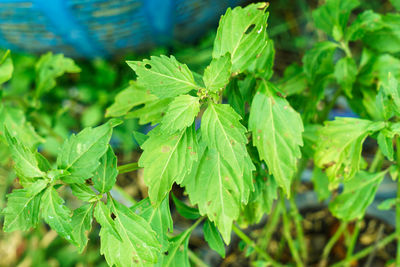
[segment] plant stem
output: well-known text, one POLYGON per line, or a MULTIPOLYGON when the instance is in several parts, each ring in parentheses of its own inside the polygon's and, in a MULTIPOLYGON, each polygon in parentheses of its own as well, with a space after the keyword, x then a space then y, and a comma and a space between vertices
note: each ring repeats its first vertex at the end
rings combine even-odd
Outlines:
POLYGON ((277 202, 275 208, 268 219, 268 223, 265 229, 265 235, 264 233, 263 243, 268 244, 278 224, 280 217, 283 206, 282 207, 281 202, 277 202))
POLYGON ((189 249, 188 248, 188 253, 189 259, 196 265, 194 266, 203 267, 208 267, 210 266, 203 261, 193 252, 189 249))
POLYGON ((267 261, 267 263, 268 263, 273 266, 283 266, 270 257, 267 253, 257 246, 254 241, 249 238, 241 229, 234 224, 233 223, 232 229, 241 240, 242 240, 248 245, 254 248, 255 251, 267 261))
POLYGON ((346 256, 346 260, 350 259, 353 253, 356 242, 359 234, 361 221, 360 220, 355 223, 355 227, 352 236, 351 234, 351 238, 349 246, 347 250, 346 256))
POLYGON ((321 123, 328 119, 329 113, 332 109, 336 103, 336 102, 338 98, 341 94, 342 93, 342 89, 341 87, 337 89, 334 94, 331 101, 325 106, 321 113, 320 122, 321 123))
POLYGON ((338 44, 340 44, 340 48, 342 48, 342 49, 345 53, 347 57, 352 58, 352 54, 347 42, 342 41, 338 44))
POLYGON ((352 261, 360 259, 367 256, 370 253, 376 249, 379 249, 385 246, 397 238, 397 233, 395 232, 378 242, 378 243, 371 245, 357 253, 353 255, 348 259, 343 260, 334 264, 330 267, 341 267, 348 263, 351 263, 352 261))
POLYGON ((319 264, 319 267, 323 267, 327 265, 327 260, 331 250, 342 234, 346 228, 347 226, 347 222, 341 222, 340 226, 339 227, 335 233, 329 240, 325 247, 324 247, 322 256, 321 260, 319 264))
MULTIPOLYGON (((299 253, 294 244, 290 231, 290 223, 287 214, 286 209, 284 208, 282 213, 283 219, 283 233, 288 244, 289 248, 289 249, 295 261, 297 266, 304 266, 304 265, 299 255, 299 253)), ((285 207, 285 199, 281 193, 280 199, 283 207, 285 207)))
POLYGON ((307 257, 307 246, 305 241, 303 229, 301 224, 301 220, 302 218, 300 214, 294 199, 294 193, 290 198, 290 214, 291 216, 294 220, 297 236, 300 247, 300 253, 303 260, 304 261, 306 261, 307 257))
POLYGON ((378 148, 373 159, 369 168, 368 171, 372 173, 376 172, 376 171, 381 169, 381 166, 383 162, 384 158, 383 154, 379 148, 378 148))
POLYGON ((137 162, 133 163, 130 163, 122 165, 121 165, 117 167, 119 174, 121 174, 137 170, 141 168, 142 167, 139 167, 137 162))

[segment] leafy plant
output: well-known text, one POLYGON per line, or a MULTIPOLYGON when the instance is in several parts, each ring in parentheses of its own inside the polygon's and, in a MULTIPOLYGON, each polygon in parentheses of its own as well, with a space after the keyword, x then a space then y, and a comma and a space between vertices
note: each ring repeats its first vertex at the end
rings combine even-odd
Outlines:
MULTIPOLYGON (((273 71, 275 52, 274 43, 267 35, 268 3, 259 3, 227 10, 220 20, 213 46, 211 63, 200 73, 195 73, 173 56, 153 56, 148 59, 127 62, 136 74, 136 79, 120 92, 105 113, 106 117, 116 117, 97 127, 87 127, 78 133, 59 137, 50 126, 46 131, 62 141, 52 162, 36 149, 43 141, 21 112, 3 104, 0 109, 1 141, 8 146, 21 187, 7 195, 7 206, 2 212, 4 216, 4 231, 27 230, 38 225, 41 218, 62 237, 77 247, 81 254, 85 249, 94 218, 100 226, 100 251, 110 266, 189 266, 189 239, 195 228, 203 222, 204 238, 212 249, 225 258, 225 246, 230 244, 233 232, 247 245, 247 252, 258 265, 282 266, 279 256, 270 254, 240 229, 259 222, 265 214, 269 215, 265 237, 268 241, 282 219, 282 239, 287 245, 293 262, 298 266, 305 266, 308 261, 307 247, 300 213, 295 203, 304 170, 310 167, 315 191, 321 201, 328 199, 330 212, 341 221, 340 227, 325 246, 320 265, 326 265, 330 251, 350 221, 363 219, 368 207, 373 201, 380 183, 389 172, 396 181, 399 166, 400 104, 398 41, 397 27, 400 21, 397 13, 382 15, 369 10, 352 13, 361 4, 356 0, 327 0, 325 4, 317 8, 312 15, 316 26, 330 38, 316 44, 304 54, 302 64, 291 64, 279 78, 273 71), (135 131, 134 136, 143 151, 138 162, 118 166, 118 160, 110 141, 114 129, 131 118, 138 119, 140 124, 150 124, 154 126, 147 136, 135 131), (148 190, 148 196, 129 207, 119 201, 114 189, 119 174, 136 170, 143 167, 143 178, 148 190), (174 233, 169 198, 170 194, 178 213, 194 223, 179 233, 174 233), (355 113, 357 118, 329 117, 339 98, 345 100, 355 113), (362 152, 365 139, 376 140, 378 148, 372 161, 362 152), (179 185, 190 200, 186 203, 170 192, 174 184, 179 185), (81 202, 73 210, 64 197, 69 191, 81 202), (290 231, 293 222, 295 235, 290 231)), ((38 100, 56 86, 55 79, 65 72, 76 73, 79 69, 72 60, 59 55, 46 54, 37 64, 36 89, 31 99, 39 109, 38 100)), ((347 256, 336 265, 348 264, 372 248, 353 254, 359 228, 349 234, 347 256)), ((8 52, 0 62, 0 83, 10 79, 13 68, 8 52)), ((382 209, 396 205, 397 224, 400 224, 399 196, 383 204, 382 209)), ((400 237, 400 227, 395 232, 375 245, 382 246, 400 237)), ((395 262, 400 266, 400 245, 395 262)))

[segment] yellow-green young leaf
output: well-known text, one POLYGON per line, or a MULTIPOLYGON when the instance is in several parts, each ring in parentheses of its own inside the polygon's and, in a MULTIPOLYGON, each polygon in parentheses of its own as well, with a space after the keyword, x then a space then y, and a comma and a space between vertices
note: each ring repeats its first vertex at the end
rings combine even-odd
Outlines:
POLYGON ((62 178, 66 183, 84 183, 85 180, 92 177, 94 172, 99 167, 99 160, 106 152, 108 148, 108 143, 111 137, 112 132, 112 128, 119 124, 119 122, 113 119, 106 123, 95 128, 86 128, 76 135, 74 134, 65 141, 60 152, 59 153, 57 159, 57 165, 59 169, 64 169, 71 174, 62 178))
POLYGON ((217 58, 213 58, 209 66, 205 69, 203 77, 204 83, 208 91, 215 92, 219 91, 225 87, 228 83, 230 78, 231 72, 232 63, 231 62, 231 58, 229 53, 221 56, 217 58))
MULTIPOLYGON (((231 169, 232 173, 230 177, 238 182, 239 187, 245 189, 243 176, 244 166, 246 162, 245 158, 249 158, 246 148, 247 139, 245 135, 247 129, 240 123, 241 117, 228 104, 218 104, 210 103, 203 115, 201 125, 201 129, 202 137, 206 144, 211 148, 215 148, 224 161, 231 169)), ((253 165, 250 169, 256 169, 253 165)))
POLYGON ((395 160, 394 159, 393 139, 393 135, 392 137, 391 134, 384 129, 380 131, 377 138, 377 142, 382 153, 384 155, 391 161, 395 160))
POLYGON ((192 73, 186 65, 178 62, 173 55, 169 57, 161 55, 160 57, 152 56, 150 60, 146 59, 140 62, 138 61, 127 61, 128 65, 135 71, 138 77, 137 80, 138 84, 149 90, 154 94, 160 98, 174 97, 198 88, 198 85, 196 84, 192 73))
POLYGON ((385 122, 375 122, 367 120, 352 118, 337 117, 334 121, 327 122, 324 127, 319 130, 319 138, 314 159, 317 166, 322 169, 325 170, 331 182, 343 176, 346 180, 351 178, 360 170, 362 144, 368 135, 385 127, 385 122))
POLYGON ((322 30, 329 35, 333 36, 338 42, 343 36, 344 31, 345 31, 350 14, 353 9, 360 5, 359 0, 327 0, 325 4, 321 6, 317 9, 312 12, 312 14, 316 27, 322 30))
POLYGON ((41 179, 36 182, 32 184, 29 188, 13 190, 13 192, 7 195, 7 206, 2 212, 5 216, 3 229, 5 232, 9 232, 17 230, 26 231, 33 227, 37 225, 39 218, 41 195, 42 197, 42 190, 47 186, 47 182, 41 179))
POLYGON ((117 158, 115 155, 111 146, 108 146, 108 150, 100 159, 100 165, 96 170, 92 179, 94 188, 98 190, 101 193, 105 193, 111 190, 114 185, 116 181, 116 178, 118 174, 117 165, 117 158))
POLYGON ((334 75, 338 83, 342 88, 346 94, 347 96, 352 97, 352 91, 353 83, 355 82, 357 73, 357 68, 356 64, 352 58, 348 57, 344 57, 337 62, 335 66, 334 75))
POLYGON ((151 101, 157 100, 157 97, 155 95, 151 94, 149 90, 140 86, 135 82, 131 82, 129 86, 117 94, 114 102, 111 106, 107 108, 105 117, 116 117, 125 115, 133 108, 139 105, 144 104, 151 101))
POLYGON ((48 187, 44 192, 41 200, 41 204, 42 216, 47 224, 61 236, 73 244, 78 246, 77 242, 76 242, 72 233, 71 216, 71 210, 64 205, 64 201, 58 194, 56 190, 52 187, 48 187))
POLYGON ((226 53, 230 53, 232 65, 232 72, 237 73, 243 72, 245 70, 253 63, 260 51, 264 51, 268 38, 266 28, 267 26, 268 12, 265 12, 268 6, 267 2, 247 5, 245 8, 237 7, 232 10, 229 8, 219 21, 219 25, 214 43, 213 54, 212 53, 213 58, 218 58, 225 55, 226 53))
POLYGON ((6 82, 11 79, 13 71, 13 65, 12 60, 10 54, 10 50, 7 50, 2 56, 1 60, 0 61, 0 85, 6 82))
POLYGON ((165 115, 161 121, 161 131, 171 134, 184 129, 192 125, 195 118, 199 112, 200 108, 199 98, 188 95, 182 95, 178 96, 169 104, 168 109, 165 115))
POLYGON ((93 204, 86 204, 74 210, 71 223, 73 228, 72 233, 73 236, 78 245, 78 249, 79 253, 82 253, 88 241, 87 235, 91 230, 92 226, 93 214, 93 204))
POLYGON ((157 262, 161 249, 161 245, 157 240, 156 235, 147 221, 120 203, 113 201, 110 204, 111 211, 115 216, 114 220, 116 228, 122 240, 119 240, 109 232, 108 228, 101 227, 100 234, 100 238, 101 244, 100 253, 105 256, 107 263, 111 266, 123 267, 150 266, 157 262))
POLYGON ((102 231, 106 232, 109 234, 113 235, 115 239, 122 242, 122 239, 117 229, 114 221, 111 216, 111 212, 110 208, 106 206, 103 202, 99 201, 99 203, 98 201, 94 210, 94 216, 96 220, 101 226, 102 231))
POLYGON ((237 219, 243 202, 248 200, 249 194, 252 189, 252 176, 245 170, 253 170, 254 167, 251 161, 248 161, 242 156, 240 160, 239 170, 232 165, 233 163, 228 161, 225 157, 214 148, 206 148, 206 144, 202 144, 200 158, 193 168, 192 172, 185 178, 182 184, 186 189, 190 200, 193 205, 197 204, 201 215, 207 215, 209 219, 215 223, 226 243, 229 244, 231 235, 232 222, 237 219))
POLYGON ((373 202, 377 190, 386 173, 386 171, 378 173, 370 173, 363 171, 359 171, 354 177, 353 179, 344 183, 344 191, 338 196, 329 204, 329 208, 333 215, 338 218, 345 221, 350 221, 354 219, 359 219, 363 218, 364 214, 369 205, 373 202))
POLYGON ((297 167, 297 159, 301 157, 300 145, 303 146, 302 133, 304 129, 300 115, 293 109, 285 98, 278 96, 276 88, 271 83, 264 82, 260 84, 257 92, 253 99, 250 112, 249 123, 249 128, 252 133, 253 145, 257 147, 261 159, 267 163, 268 170, 274 177, 278 185, 288 194, 290 193, 290 184, 297 167))
POLYGON ((148 102, 145 103, 144 107, 138 109, 131 112, 126 115, 126 119, 133 118, 138 118, 139 120, 139 124, 143 125, 146 124, 151 123, 151 125, 156 125, 154 124, 160 123, 168 108, 168 106, 173 100, 173 98, 166 98, 162 99, 158 99, 148 102))
POLYGON ((149 196, 153 205, 158 205, 163 200, 170 190, 174 182, 180 184, 185 176, 191 169, 193 164, 197 159, 197 143, 196 134, 194 125, 173 135, 168 135, 163 133, 158 126, 149 133, 150 136, 142 146, 144 151, 139 160, 139 166, 144 168, 144 180, 149 189, 149 196))
POLYGON ((173 223, 170 211, 169 200, 167 196, 158 207, 154 208, 151 204, 149 198, 144 199, 136 204, 130 208, 134 213, 139 215, 146 219, 146 220, 150 225, 155 232, 157 241, 158 239, 162 246, 161 251, 167 251, 169 244, 168 240, 167 233, 172 233, 173 229, 173 223))
POLYGON ((223 241, 219 233, 214 224, 208 220, 207 219, 203 226, 204 237, 210 247, 211 248, 217 252, 221 257, 225 258, 225 249, 223 241))
POLYGON ((37 162, 36 151, 35 153, 28 149, 25 145, 18 142, 15 138, 11 136, 7 128, 6 127, 4 133, 8 143, 11 151, 11 155, 15 163, 14 167, 16 171, 17 175, 19 175, 25 178, 30 178, 41 177, 46 176, 44 172, 40 170, 38 160, 37 162))
POLYGON ((54 55, 50 52, 48 53, 42 56, 36 64, 35 68, 36 72, 36 96, 39 97, 56 86, 56 78, 61 76, 65 73, 76 73, 82 70, 76 65, 72 59, 64 57, 63 53, 54 55))

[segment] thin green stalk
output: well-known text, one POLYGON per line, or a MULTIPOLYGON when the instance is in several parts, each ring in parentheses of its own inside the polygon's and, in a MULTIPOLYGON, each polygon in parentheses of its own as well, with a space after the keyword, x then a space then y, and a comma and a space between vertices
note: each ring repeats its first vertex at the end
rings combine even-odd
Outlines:
POLYGON ((350 263, 356 260, 363 258, 367 256, 373 251, 376 249, 379 249, 385 246, 396 239, 397 237, 397 232, 395 232, 378 242, 378 243, 371 245, 357 253, 353 255, 348 259, 347 258, 339 262, 338 262, 331 266, 332 267, 341 267, 348 263, 350 263))
POLYGON ((322 256, 321 260, 319 264, 319 267, 322 267, 327 266, 328 258, 329 255, 331 250, 338 240, 343 233, 347 226, 347 222, 341 222, 340 226, 339 227, 335 233, 329 240, 325 247, 324 247, 322 256))
POLYGON ((340 41, 342 42, 338 43, 340 44, 340 48, 342 48, 345 53, 347 57, 352 58, 352 54, 347 42, 340 41))
POLYGON ((137 170, 141 168, 142 167, 139 167, 137 162, 133 163, 130 163, 122 165, 121 165, 117 167, 119 174, 121 174, 137 170))
MULTIPOLYGON (((397 185, 396 208, 396 230, 395 230, 397 237, 397 245, 396 262, 396 266, 400 266, 400 180, 398 177, 397 181, 398 187, 397 185)), ((400 170, 400 138, 396 136, 396 160, 398 169, 400 170)))
POLYGON ((356 242, 357 241, 360 230, 361 220, 360 220, 355 223, 355 227, 352 236, 351 234, 351 238, 349 246, 347 250, 346 257, 346 259, 350 259, 353 253, 356 242))
POLYGON ((268 244, 274 232, 275 231, 279 221, 283 206, 282 207, 281 202, 277 202, 275 208, 268 219, 268 221, 267 225, 265 229, 265 233, 263 236, 263 243, 268 244))
POLYGON ((300 245, 300 251, 301 257, 305 262, 307 258, 307 245, 305 241, 303 229, 301 222, 301 218, 302 219, 294 199, 294 195, 292 194, 290 198, 290 214, 291 216, 294 220, 298 241, 300 245))
POLYGON ((380 149, 378 148, 372 161, 370 166, 368 170, 369 172, 373 173, 381 169, 382 164, 384 159, 384 156, 380 149))
POLYGON ((254 248, 255 251, 267 261, 267 263, 268 263, 273 266, 284 266, 277 262, 273 259, 263 250, 256 245, 254 241, 249 238, 241 229, 234 224, 233 223, 232 229, 241 240, 242 240, 248 245, 254 248))
POLYGON ((188 253, 189 259, 196 265, 194 266, 203 267, 208 267, 210 266, 203 261, 193 252, 189 249, 188 248, 188 253))
MULTIPOLYGON (((299 253, 294 244, 292 237, 290 233, 290 223, 286 210, 284 207, 282 214, 283 220, 283 233, 288 244, 289 248, 290 251, 295 261, 297 266, 304 266, 304 265, 299 255, 299 253)), ((285 207, 285 199, 281 193, 280 199, 282 203, 283 206, 285 207)))
POLYGON ((339 96, 342 94, 342 88, 338 88, 335 92, 333 96, 331 101, 326 105, 320 114, 321 114, 320 121, 320 123, 325 122, 323 121, 327 120, 329 113, 335 105, 339 96))

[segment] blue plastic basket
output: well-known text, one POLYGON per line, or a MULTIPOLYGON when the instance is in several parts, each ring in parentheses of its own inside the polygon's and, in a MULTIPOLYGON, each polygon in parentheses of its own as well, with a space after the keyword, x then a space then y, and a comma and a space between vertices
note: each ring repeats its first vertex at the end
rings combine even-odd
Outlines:
POLYGON ((161 44, 166 44, 174 40, 188 41, 197 37, 203 33, 219 19, 220 15, 224 13, 227 7, 237 5, 242 0, 102 0, 0 0, 0 47, 9 48, 15 51, 26 51, 36 53, 41 53, 49 51, 60 52, 73 57, 85 57, 108 56, 134 50, 141 50, 161 44))

